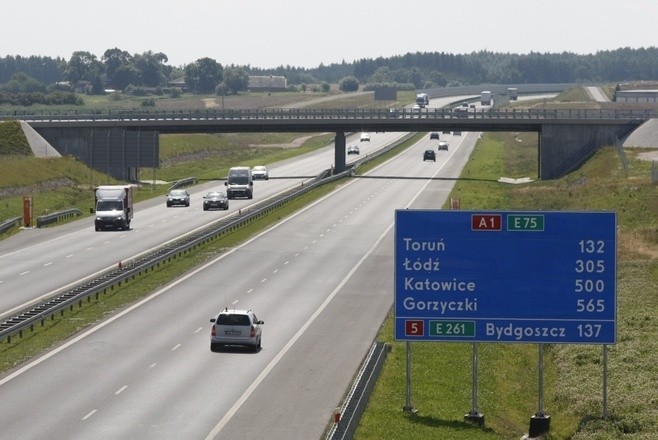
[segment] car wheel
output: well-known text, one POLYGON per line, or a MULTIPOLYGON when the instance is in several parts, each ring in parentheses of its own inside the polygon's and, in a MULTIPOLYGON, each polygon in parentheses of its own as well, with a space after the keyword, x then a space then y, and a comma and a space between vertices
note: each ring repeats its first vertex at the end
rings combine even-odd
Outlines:
POLYGON ((210 346, 210 348, 211 352, 215 352, 219 350, 220 346, 220 344, 212 343, 211 341, 210 346))
POLYGON ((171 207, 171 204, 167 202, 166 206, 169 207, 171 207))
POLYGON ((205 205, 203 208, 204 211, 207 211, 208 209, 205 205))

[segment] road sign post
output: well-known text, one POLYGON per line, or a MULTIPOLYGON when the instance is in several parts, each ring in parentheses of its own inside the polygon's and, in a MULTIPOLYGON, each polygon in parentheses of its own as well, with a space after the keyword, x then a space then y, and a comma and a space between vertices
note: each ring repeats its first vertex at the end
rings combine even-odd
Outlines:
MULTIPOLYGON (((395 339, 401 341, 486 342, 530 343, 541 344, 538 369, 539 393, 538 411, 531 421, 531 431, 547 431, 550 419, 543 409, 543 362, 541 348, 544 343, 613 344, 616 339, 616 214, 611 212, 501 212, 418 210, 397 210, 395 220, 395 339)), ((477 390, 473 388, 473 410, 465 417, 479 415, 475 402, 477 390)))

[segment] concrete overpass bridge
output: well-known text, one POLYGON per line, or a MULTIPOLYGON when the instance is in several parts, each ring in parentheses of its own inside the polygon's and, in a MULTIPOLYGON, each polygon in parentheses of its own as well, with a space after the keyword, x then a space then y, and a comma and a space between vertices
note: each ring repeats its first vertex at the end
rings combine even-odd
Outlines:
POLYGON ((61 154, 73 155, 91 166, 124 179, 133 178, 127 170, 139 167, 157 167, 159 163, 159 134, 164 133, 321 132, 335 132, 335 167, 338 172, 346 169, 345 133, 364 131, 393 132, 419 132, 451 130, 474 131, 504 131, 537 132, 539 137, 538 169, 541 180, 557 178, 581 165, 597 148, 606 145, 613 145, 647 120, 658 117, 655 110, 607 109, 504 109, 482 108, 456 111, 451 109, 320 109, 305 108, 301 109, 240 109, 162 110, 89 112, 58 112, 0 115, 0 119, 14 119, 26 122, 61 154))

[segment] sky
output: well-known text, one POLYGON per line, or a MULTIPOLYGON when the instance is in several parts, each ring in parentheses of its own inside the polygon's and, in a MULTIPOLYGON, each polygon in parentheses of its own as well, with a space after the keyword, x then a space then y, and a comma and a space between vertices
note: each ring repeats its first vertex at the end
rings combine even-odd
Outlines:
POLYGON ((0 56, 45 56, 69 59, 75 51, 87 51, 101 59, 107 49, 118 48, 135 55, 149 51, 165 53, 168 65, 183 66, 206 56, 224 65, 249 65, 253 67, 270 68, 287 65, 308 68, 368 58, 388 57, 418 52, 440 52, 460 54, 483 50, 495 52, 526 54, 531 52, 593 54, 597 51, 658 46, 658 0, 328 0, 115 0, 103 2, 84 0, 4 0, 2 4, 0 56))

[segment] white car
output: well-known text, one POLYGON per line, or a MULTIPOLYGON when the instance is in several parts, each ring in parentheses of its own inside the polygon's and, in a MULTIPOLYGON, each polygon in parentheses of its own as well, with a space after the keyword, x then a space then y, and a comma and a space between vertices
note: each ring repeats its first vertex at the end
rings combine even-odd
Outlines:
POLYGON ((369 133, 364 133, 366 132, 362 133, 361 132, 360 140, 361 142, 366 141, 370 142, 370 138, 369 133))
POLYGON ((264 166, 256 166, 252 168, 252 179, 256 180, 257 179, 268 180, 269 178, 269 173, 268 169, 264 166))
POLYGON ((213 352, 226 345, 236 345, 249 347, 254 351, 258 351, 261 347, 262 330, 260 326, 265 323, 258 319, 254 313, 250 310, 241 310, 224 308, 216 317, 209 320, 212 323, 210 348, 213 352))

